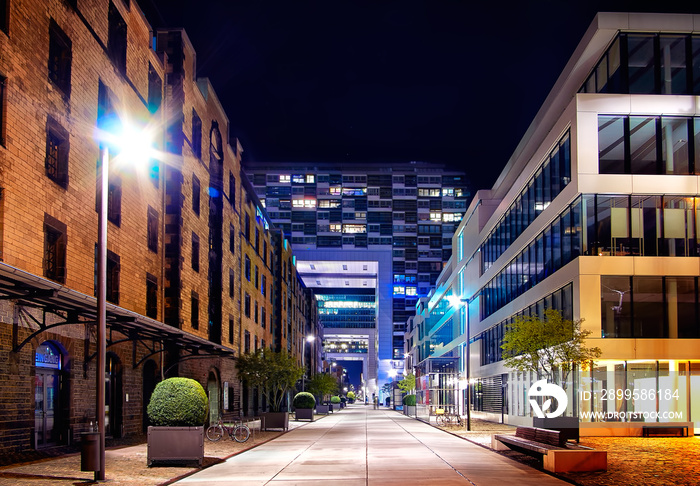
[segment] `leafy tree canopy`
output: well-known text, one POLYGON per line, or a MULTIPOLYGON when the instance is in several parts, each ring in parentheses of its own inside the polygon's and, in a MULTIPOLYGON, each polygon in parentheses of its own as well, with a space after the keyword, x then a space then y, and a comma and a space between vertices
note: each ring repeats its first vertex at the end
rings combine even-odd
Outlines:
POLYGON ((413 373, 409 373, 401 380, 396 384, 404 393, 408 393, 415 389, 416 383, 416 378, 413 373))
POLYGON ((326 396, 334 394, 338 392, 338 386, 337 377, 324 373, 314 375, 309 381, 306 387, 307 390, 314 395, 319 397, 321 400, 325 400, 326 396))
POLYGON ((246 381, 249 386, 261 388, 266 395, 272 411, 279 411, 286 392, 303 376, 304 369, 296 364, 295 359, 285 352, 277 352, 267 349, 260 349, 254 353, 241 355, 236 362, 239 379, 246 381))
POLYGON ((575 321, 564 319, 558 310, 546 310, 543 316, 517 316, 504 333, 502 348, 506 366, 521 371, 536 373, 538 377, 544 376, 552 382, 560 370, 564 385, 569 374, 575 366, 585 369, 603 353, 599 347, 586 347, 585 340, 592 332, 581 328, 582 319, 575 321))

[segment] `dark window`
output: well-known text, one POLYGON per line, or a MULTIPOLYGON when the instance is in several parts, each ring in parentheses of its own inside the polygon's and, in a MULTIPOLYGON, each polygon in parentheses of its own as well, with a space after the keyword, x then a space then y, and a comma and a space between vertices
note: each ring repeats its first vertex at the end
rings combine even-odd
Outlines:
POLYGON ((236 179, 232 172, 229 175, 229 199, 231 204, 235 209, 236 191, 236 179))
POLYGON ((245 259, 245 275, 246 278, 250 283, 251 279, 251 261, 250 259, 246 254, 245 259))
POLYGON ((258 288, 259 284, 259 268, 256 264, 255 266, 255 287, 258 288))
MULTIPOLYGON (((6 78, 0 75, 0 144, 4 146, 5 144, 5 127, 4 123, 5 117, 5 106, 6 78)), ((0 6, 0 10, 3 8, 0 6)))
POLYGON ((147 287, 146 304, 146 316, 153 319, 157 319, 158 315, 158 287, 157 278, 151 274, 147 273, 146 282, 147 287))
POLYGON ((250 217, 248 213, 246 213, 245 216, 245 224, 244 229, 245 233, 244 234, 247 241, 250 242, 250 217))
POLYGON ((261 307, 261 325, 264 330, 266 327, 266 309, 263 304, 261 307))
POLYGON ((72 48, 71 40, 66 35, 60 28, 52 18, 50 23, 49 32, 50 37, 49 42, 49 51, 48 70, 49 78, 66 96, 70 96, 71 82, 71 70, 72 48))
POLYGON ((244 334, 244 353, 246 353, 246 354, 250 352, 250 335, 249 331, 246 330, 244 334))
POLYGON ((230 235, 229 248, 231 253, 235 254, 235 227, 232 225, 230 225, 230 235))
POLYGON ((233 269, 230 269, 229 274, 229 295, 232 299, 234 296, 234 290, 235 278, 233 269))
POLYGON ((197 216, 201 215, 200 214, 201 189, 201 185, 199 180, 193 173, 192 178, 192 209, 197 216))
POLYGON ((9 0, 0 0, 0 30, 6 33, 8 32, 8 24, 9 0))
POLYGON ((111 177, 109 181, 108 192, 108 220, 115 224, 116 226, 120 226, 121 218, 122 183, 120 178, 116 177, 111 177))
POLYGON ((47 123, 46 155, 45 162, 46 175, 52 180, 65 189, 68 184, 68 165, 69 143, 69 133, 58 122, 49 116, 47 123))
POLYGON ((267 249, 267 242, 265 241, 263 241, 263 251, 262 255, 264 264, 266 265, 268 264, 267 249))
POLYGON ((115 304, 119 305, 120 275, 120 257, 108 250, 107 255, 107 279, 106 300, 115 304))
POLYGON ((52 217, 45 214, 44 223, 45 243, 43 268, 44 266, 44 276, 49 279, 61 283, 65 283, 66 273, 66 258, 67 230, 66 225, 52 217))
POLYGON ((254 303, 254 322, 257 323, 259 322, 259 309, 257 299, 254 303))
POLYGON ((249 318, 251 317, 251 300, 250 296, 246 291, 244 298, 244 315, 249 318))
POLYGON ((260 287, 262 295, 265 296, 266 296, 266 277, 267 276, 263 275, 261 281, 261 287, 260 287))
POLYGON ((256 225, 255 232, 255 239, 254 246, 256 253, 259 253, 259 238, 260 240, 259 230, 256 225))
POLYGON ((200 243, 199 236, 192 232, 192 244, 191 265, 193 270, 199 273, 199 263, 200 243))
POLYGON ((191 298, 191 327, 196 330, 199 328, 199 298, 196 292, 192 291, 191 298))
POLYGON ((228 339, 229 343, 233 344, 234 338, 234 319, 230 316, 228 321, 229 325, 228 334, 228 339))
POLYGON ((194 109, 192 111, 192 149, 193 153, 197 158, 201 158, 202 152, 202 124, 201 120, 194 109))
POLYGON ((122 74, 126 74, 127 29, 127 26, 118 10, 114 4, 110 2, 108 17, 108 54, 116 69, 122 74))
POLYGON ((148 108, 151 113, 156 113, 161 106, 162 98, 162 80, 152 65, 149 62, 149 69, 148 78, 149 82, 148 91, 148 108))
POLYGON ((148 249, 156 253, 158 252, 158 240, 159 218, 158 212, 153 208, 149 206, 147 216, 147 239, 148 249))

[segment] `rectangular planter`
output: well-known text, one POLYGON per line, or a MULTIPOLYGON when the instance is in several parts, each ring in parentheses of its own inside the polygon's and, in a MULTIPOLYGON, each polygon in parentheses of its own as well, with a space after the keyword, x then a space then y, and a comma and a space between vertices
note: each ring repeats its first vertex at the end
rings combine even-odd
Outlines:
POLYGON ((266 412, 261 414, 261 426, 263 430, 277 429, 288 430, 289 426, 289 414, 286 412, 266 412))
POLYGON ((196 463, 201 467, 204 455, 204 429, 202 426, 198 427, 160 427, 148 426, 147 449, 147 465, 151 466, 156 463, 172 464, 175 463, 196 463))
POLYGON ((325 404, 320 404, 316 405, 316 412, 319 414, 326 414, 330 413, 330 406, 325 404))
POLYGON ((306 409, 299 408, 295 409, 295 419, 298 420, 306 420, 313 421, 313 409, 306 409))

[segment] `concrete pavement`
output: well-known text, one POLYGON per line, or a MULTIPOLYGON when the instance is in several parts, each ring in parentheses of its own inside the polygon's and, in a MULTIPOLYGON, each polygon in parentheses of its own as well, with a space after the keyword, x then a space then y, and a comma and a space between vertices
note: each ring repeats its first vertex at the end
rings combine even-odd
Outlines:
POLYGON ((329 485, 347 486, 380 484, 386 486, 411 484, 434 485, 500 486, 506 484, 549 486, 568 484, 551 476, 516 462, 419 421, 390 410, 374 410, 370 407, 356 405, 294 430, 280 437, 185 478, 175 483, 190 486, 220 484, 285 486, 290 485, 329 485))

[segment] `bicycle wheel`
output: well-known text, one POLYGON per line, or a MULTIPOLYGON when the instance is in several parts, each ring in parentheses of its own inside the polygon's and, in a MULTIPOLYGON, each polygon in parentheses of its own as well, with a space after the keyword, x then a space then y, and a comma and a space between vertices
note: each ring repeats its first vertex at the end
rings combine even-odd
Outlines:
POLYGON ((436 422, 438 426, 445 426, 447 421, 446 417, 443 415, 437 415, 436 418, 436 422))
POLYGON ((243 442, 247 441, 250 435, 250 429, 245 425, 241 424, 236 426, 233 433, 232 438, 237 442, 243 442))
POLYGON ((223 437, 224 433, 223 428, 219 425, 213 425, 208 427, 206 433, 207 438, 211 441, 215 442, 219 440, 223 437))

